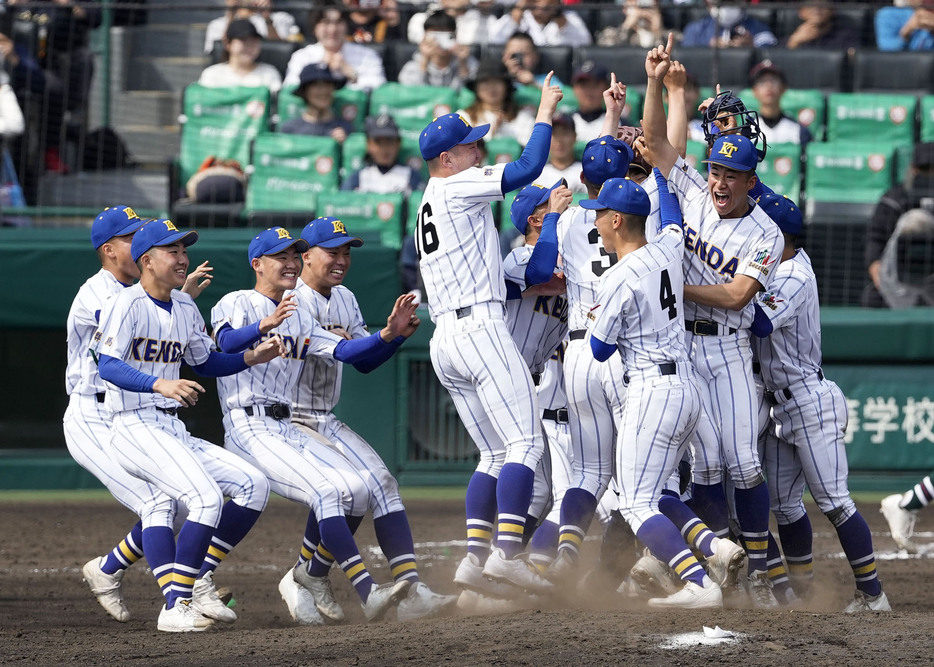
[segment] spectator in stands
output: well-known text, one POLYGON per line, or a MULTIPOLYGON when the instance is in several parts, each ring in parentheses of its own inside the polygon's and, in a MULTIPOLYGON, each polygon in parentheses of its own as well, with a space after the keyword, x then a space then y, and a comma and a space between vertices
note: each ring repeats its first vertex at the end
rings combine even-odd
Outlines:
POLYGON ((845 49, 857 48, 861 45, 862 37, 857 30, 850 26, 836 20, 834 8, 829 0, 807 0, 798 10, 798 17, 801 22, 785 41, 784 46, 789 49, 806 48, 845 49))
MULTIPOLYGON (((541 72, 541 54, 532 39, 527 33, 516 32, 506 42, 504 46, 502 61, 517 85, 530 85, 541 89, 548 71, 541 72)), ((551 81, 553 85, 564 85, 557 76, 553 75, 551 81)))
POLYGON ((915 146, 909 171, 904 183, 897 184, 884 193, 876 206, 868 226, 865 253, 865 259, 870 282, 863 291, 862 302, 863 307, 883 308, 888 306, 880 293, 882 256, 888 242, 894 233, 899 219, 910 210, 929 207, 929 203, 934 197, 934 142, 923 142, 915 146))
POLYGON ((466 86, 475 93, 476 99, 467 109, 458 111, 470 125, 475 127, 489 123, 491 127, 486 139, 507 137, 514 138, 523 145, 528 141, 535 123, 533 113, 527 109, 520 109, 514 98, 514 88, 512 79, 501 62, 489 60, 481 62, 475 79, 466 86))
POLYGON ((341 185, 341 190, 384 194, 401 192, 410 195, 412 191, 423 187, 422 177, 419 171, 399 161, 401 138, 398 126, 388 114, 368 117, 365 122, 365 129, 367 140, 365 166, 349 175, 341 185))
POLYGON ((382 59, 372 48, 347 41, 348 29, 348 19, 340 4, 332 0, 326 0, 325 4, 309 12, 308 22, 317 41, 295 52, 288 63, 284 84, 285 86, 298 84, 300 74, 308 64, 323 63, 331 69, 335 77, 346 79, 350 88, 366 90, 371 90, 382 85, 386 80, 382 59))
POLYGON ((707 0, 709 16, 692 21, 685 26, 682 47, 702 47, 715 46, 719 48, 742 47, 754 46, 758 48, 777 45, 777 39, 768 26, 760 21, 749 16, 746 10, 747 2, 732 0, 718 3, 714 0, 707 0))
POLYGON ((765 60, 752 67, 749 76, 753 94, 759 104, 759 113, 760 126, 769 144, 789 143, 804 145, 813 138, 808 129, 793 119, 783 113, 780 105, 782 97, 787 89, 787 79, 785 73, 769 60, 765 60))
POLYGON ((225 0, 226 10, 224 15, 209 22, 206 28, 204 50, 205 54, 212 53, 215 42, 220 41, 224 38, 229 23, 236 19, 247 19, 252 23, 263 38, 273 41, 303 41, 301 31, 294 18, 290 13, 282 11, 274 11, 270 0, 225 0))
POLYGON ((339 143, 343 143, 349 133, 354 130, 351 123, 336 116, 333 109, 335 91, 345 85, 345 81, 335 76, 331 69, 323 63, 308 64, 302 71, 295 94, 305 100, 306 106, 301 115, 284 122, 279 130, 284 133, 317 136, 330 136, 339 143))
POLYGON ((348 40, 359 44, 378 43, 394 40, 404 39, 405 33, 398 10, 396 0, 344 0, 349 8, 348 17, 349 29, 348 40))
POLYGON ((277 68, 269 64, 257 62, 262 46, 262 38, 253 23, 246 19, 235 19, 228 24, 223 43, 226 56, 226 61, 207 67, 198 79, 200 84, 209 87, 251 86, 268 88, 275 93, 281 88, 282 78, 277 68))
POLYGON ((877 10, 875 16, 875 28, 877 47, 880 51, 925 51, 934 49, 934 0, 908 0, 905 6, 883 7, 877 10))
POLYGON ((567 181, 569 189, 575 193, 586 193, 586 189, 580 178, 582 171, 581 161, 576 158, 575 146, 577 138, 574 120, 570 115, 558 113, 554 116, 552 122, 552 134, 549 160, 536 182, 543 184, 552 185, 562 178, 567 181))
MULTIPOLYGON (((582 141, 590 141, 600 135, 605 114, 605 109, 602 92, 610 86, 610 76, 605 66, 597 61, 587 60, 580 65, 573 73, 571 82, 578 106, 573 115, 577 137, 582 141)), ((620 124, 630 124, 628 119, 621 118, 620 124)))
POLYGON ((471 4, 471 0, 440 0, 429 5, 426 11, 414 14, 409 21, 407 27, 407 37, 409 42, 420 44, 425 30, 424 25, 428 16, 438 11, 443 12, 454 18, 456 25, 456 43, 467 45, 484 45, 488 43, 490 30, 497 19, 491 11, 495 3, 485 0, 471 4))
POLYGON ((414 57, 401 68, 398 77, 399 83, 412 86, 428 85, 435 86, 442 86, 458 90, 469 80, 473 79, 476 75, 479 64, 470 54, 468 46, 455 43, 456 22, 454 18, 445 12, 437 11, 426 18, 424 36, 414 57))
POLYGON ((618 26, 609 26, 600 31, 597 37, 597 44, 604 46, 617 46, 626 45, 639 46, 647 49, 664 43, 669 31, 664 27, 662 15, 656 0, 626 0, 622 6, 623 22, 618 26))
POLYGON ((519 0, 512 8, 496 21, 492 28, 490 38, 490 43, 503 43, 518 30, 529 34, 537 46, 567 46, 576 47, 592 44, 592 36, 589 29, 577 12, 564 9, 560 0, 519 0))

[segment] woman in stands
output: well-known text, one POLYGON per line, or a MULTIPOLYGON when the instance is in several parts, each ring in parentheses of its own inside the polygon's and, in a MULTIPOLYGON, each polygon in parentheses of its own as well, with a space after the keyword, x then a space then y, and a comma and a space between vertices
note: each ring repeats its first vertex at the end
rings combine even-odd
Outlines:
POLYGON ((513 97, 514 87, 513 81, 504 65, 497 60, 480 63, 476 78, 466 85, 477 95, 474 103, 458 112, 469 124, 475 127, 489 123, 491 127, 485 138, 490 139, 507 137, 517 139, 523 146, 531 135, 535 122, 533 113, 528 109, 519 107, 513 97))
POLYGON ((267 63, 257 62, 262 46, 262 37, 249 19, 237 19, 230 22, 223 41, 227 57, 227 61, 207 67, 202 73, 198 83, 208 87, 229 87, 236 86, 267 87, 274 93, 281 89, 282 77, 275 67, 267 63))

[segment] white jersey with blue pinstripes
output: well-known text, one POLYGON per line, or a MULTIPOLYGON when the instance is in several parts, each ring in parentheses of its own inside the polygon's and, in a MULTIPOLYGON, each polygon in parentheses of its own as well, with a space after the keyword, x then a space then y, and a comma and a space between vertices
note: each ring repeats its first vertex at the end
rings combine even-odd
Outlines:
MULTIPOLYGON (((225 413, 233 408, 256 405, 291 404, 295 388, 306 357, 312 355, 333 361, 333 351, 341 338, 324 330, 306 309, 297 308, 277 328, 267 334, 263 338, 278 334, 285 344, 286 356, 276 358, 268 363, 250 367, 246 371, 217 379, 221 406, 225 413)), ((240 290, 226 295, 215 305, 211 312, 212 327, 216 330, 226 324, 235 329, 254 323, 272 314, 278 305, 274 300, 254 290, 240 290)))
POLYGON ((490 202, 503 200, 502 181, 505 164, 475 167, 445 178, 433 177, 429 179, 417 215, 415 238, 420 270, 427 294, 430 315, 433 321, 442 313, 477 304, 493 301, 503 303, 506 297, 499 240, 490 202))
POLYGON ((617 259, 605 250, 594 222, 596 217, 595 212, 576 206, 568 208, 560 217, 557 226, 559 253, 562 258, 564 270, 567 281, 567 296, 569 304, 568 325, 570 330, 581 330, 587 328, 588 321, 587 316, 596 299, 596 292, 600 278, 617 259))
POLYGON ((564 357, 566 342, 562 342, 547 360, 537 387, 540 409, 555 409, 566 408, 568 403, 565 387, 564 370, 564 357))
MULTIPOLYGON (((568 304, 564 295, 544 296, 527 295, 519 299, 510 299, 506 301, 507 324, 516 345, 529 367, 531 373, 541 373, 557 346, 567 335, 568 304)), ((525 281, 525 273, 534 248, 531 244, 510 251, 503 264, 505 279, 514 283, 524 292, 528 287, 525 281)))
MULTIPOLYGON (((139 283, 123 290, 104 305, 100 318, 100 325, 95 337, 93 348, 97 354, 107 355, 126 362, 131 368, 156 377, 172 380, 178 379, 182 360, 191 366, 205 362, 214 346, 212 341, 205 331, 204 321, 191 296, 176 290, 171 291, 171 312, 157 305, 139 283)), ((180 404, 157 393, 143 393, 124 390, 107 382, 105 405, 112 413, 151 407, 177 408, 180 404)))
MULTIPOLYGON (((340 327, 354 338, 367 337, 369 333, 354 294, 341 284, 332 288, 330 297, 324 296, 299 279, 295 291, 300 307, 310 313, 326 331, 340 327)), ((292 402, 294 412, 299 415, 317 411, 332 411, 340 398, 343 364, 338 361, 331 362, 325 358, 313 356, 305 359, 299 380, 296 384, 292 402)))
POLYGON ((591 329, 592 335, 605 343, 617 345, 627 370, 647 369, 663 362, 687 362, 683 313, 683 279, 682 274, 683 232, 677 225, 669 225, 659 235, 656 240, 626 255, 603 276, 598 293, 598 303, 591 312, 594 319, 591 329))
MULTIPOLYGON (((716 211, 708 191, 707 179, 680 157, 668 176, 669 188, 677 197, 684 217, 685 236, 684 269, 686 285, 707 285, 729 283, 737 275, 746 275, 758 281, 764 288, 768 288, 783 249, 783 237, 777 225, 750 199, 750 209, 742 218, 722 219, 716 211)), ((711 320, 725 326, 738 329, 749 328, 754 316, 752 301, 740 311, 711 307, 689 302, 685 305, 685 320, 711 320)))
POLYGON ((70 308, 66 322, 67 340, 67 364, 65 376, 65 388, 69 396, 73 393, 89 395, 104 392, 106 388, 105 383, 99 376, 96 362, 90 351, 94 336, 98 328, 98 316, 107 300, 124 290, 127 286, 120 282, 107 270, 103 268, 85 282, 79 290, 70 308))
POLYGON ((787 387, 816 373, 820 368, 822 360, 821 343, 821 327, 817 284, 810 258, 803 249, 798 249, 792 258, 781 263, 777 269, 768 290, 757 295, 756 302, 772 323, 773 333, 766 338, 753 338, 755 352, 760 363, 763 380, 767 389, 773 391, 787 387))

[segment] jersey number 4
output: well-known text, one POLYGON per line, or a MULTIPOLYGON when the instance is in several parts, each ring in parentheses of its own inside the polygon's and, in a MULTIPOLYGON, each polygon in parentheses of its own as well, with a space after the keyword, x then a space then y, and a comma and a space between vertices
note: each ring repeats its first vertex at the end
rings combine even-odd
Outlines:
POLYGON ((425 202, 420 206, 417 216, 417 220, 415 238, 416 249, 419 260, 425 254, 430 254, 438 249, 440 245, 440 241, 437 233, 437 229, 432 218, 432 210, 429 202, 425 202))
POLYGON ((678 313, 677 308, 677 297, 673 290, 668 270, 666 269, 660 273, 660 301, 661 309, 668 311, 669 320, 675 319, 678 313))

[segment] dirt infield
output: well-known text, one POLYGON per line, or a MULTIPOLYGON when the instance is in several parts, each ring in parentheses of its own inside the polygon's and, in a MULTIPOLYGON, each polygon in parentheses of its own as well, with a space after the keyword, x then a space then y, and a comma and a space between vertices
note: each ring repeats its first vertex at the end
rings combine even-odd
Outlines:
MULTIPOLYGON (((929 631, 933 604, 934 556, 897 556, 876 502, 860 505, 875 537, 880 575, 895 612, 852 616, 839 613, 853 593, 852 576, 829 523, 813 507, 809 510, 815 530, 816 594, 805 609, 772 612, 742 610, 659 612, 615 595, 610 584, 604 592, 540 605, 537 609, 500 616, 450 617, 401 624, 393 620, 367 626, 349 582, 332 573, 338 598, 349 615, 343 627, 294 627, 276 587, 286 568, 294 562, 306 516, 301 507, 276 499, 246 539, 218 571, 217 582, 234 590, 239 622, 209 632, 184 636, 160 634, 154 627, 162 599, 143 562, 132 567, 124 581, 124 595, 134 619, 124 625, 109 619, 82 582, 80 568, 92 555, 104 553, 136 519, 112 500, 95 500, 66 503, 26 502, 0 504, 3 538, 0 548, 0 664, 75 665, 238 665, 637 664, 641 666, 677 664, 848 665, 930 664, 934 643, 929 631), (741 635, 729 641, 702 644, 702 626, 717 626, 741 635)), ((407 502, 418 549, 422 576, 436 590, 453 593, 452 573, 463 552, 463 504, 457 500, 407 502)), ((359 542, 372 571, 379 582, 389 579, 385 561, 369 546, 376 544, 369 519, 360 529, 359 542)), ((596 541, 585 544, 585 560, 594 558, 596 541)), ((924 514, 917 530, 925 531, 924 514)))

